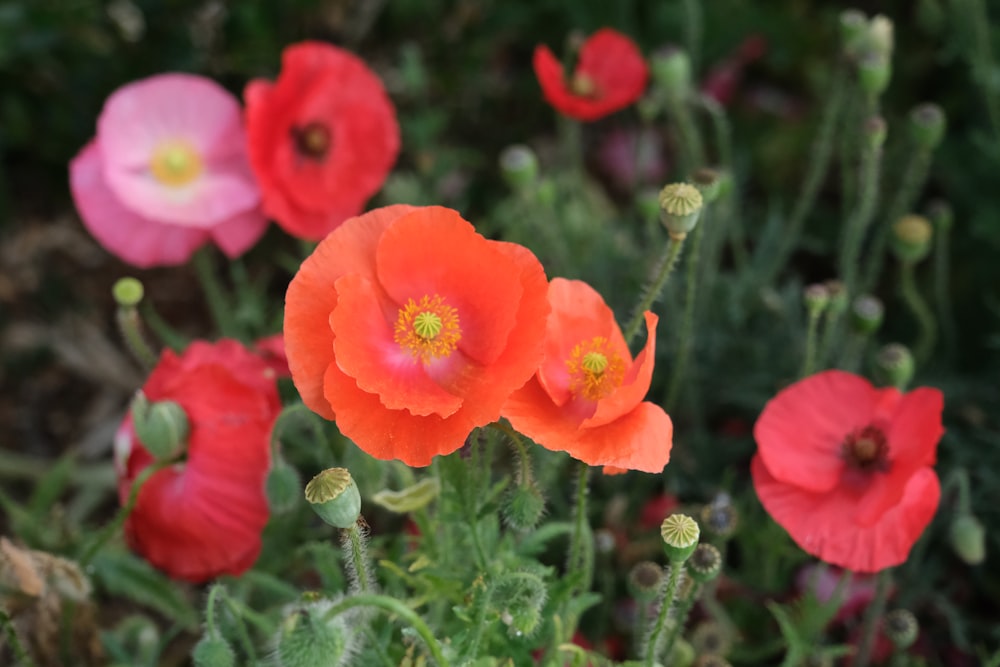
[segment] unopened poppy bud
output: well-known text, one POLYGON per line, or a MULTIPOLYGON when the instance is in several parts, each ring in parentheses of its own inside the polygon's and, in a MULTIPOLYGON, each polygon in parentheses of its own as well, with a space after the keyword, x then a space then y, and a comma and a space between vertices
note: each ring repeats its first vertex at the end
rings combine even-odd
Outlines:
POLYGON ((952 521, 949 536, 951 546, 956 555, 968 565, 977 565, 985 561, 985 530, 981 522, 972 513, 962 513, 952 521))
POLYGON ((205 634, 192 649, 191 657, 194 667, 233 667, 235 663, 235 654, 231 646, 220 635, 205 634))
POLYGON ((705 204, 711 203, 717 199, 720 193, 722 184, 723 177, 722 173, 717 170, 710 168, 702 168, 695 171, 691 178, 694 185, 699 191, 705 204))
POLYGON ((903 262, 918 262, 925 258, 931 249, 931 242, 933 231, 931 223, 923 216, 911 214, 903 216, 892 225, 891 246, 898 259, 903 262))
POLYGON ((686 639, 678 637, 675 642, 669 655, 666 664, 672 667, 692 667, 695 661, 696 654, 694 649, 686 639))
POLYGON ((803 291, 803 301, 810 315, 817 316, 823 312, 829 304, 830 296, 828 289, 824 284, 813 284, 806 287, 803 291))
POLYGON ((660 191, 659 198, 661 221, 674 239, 681 240, 696 226, 703 204, 703 199, 701 194, 695 186, 685 183, 674 183, 666 186, 660 191))
POLYGON ((710 581, 718 575, 722 567, 722 558, 721 553, 714 545, 706 543, 700 543, 686 562, 687 569, 691 577, 696 581, 703 583, 710 581))
POLYGON ((499 162, 503 176, 509 186, 516 191, 523 191, 536 182, 538 174, 538 161, 534 152, 527 146, 520 144, 515 144, 504 149, 500 155, 499 162))
POLYGON ((730 662, 720 655, 714 654, 702 654, 694 661, 694 667, 732 667, 730 662))
POLYGON ((829 295, 829 303, 828 308, 833 314, 840 315, 848 308, 848 295, 846 287, 843 282, 836 280, 827 280, 824 284, 829 295))
POLYGON ((943 139, 946 128, 946 117, 940 106, 932 103, 925 103, 917 106, 910 112, 910 129, 913 138, 920 147, 929 151, 937 147, 943 139))
POLYGON ((727 539, 732 536, 739 524, 739 517, 731 498, 728 493, 719 493, 713 500, 702 508, 699 518, 703 527, 709 534, 722 539, 727 539))
POLYGON ((849 9, 842 12, 839 19, 841 36, 844 52, 851 57, 856 56, 867 36, 868 32, 868 23, 866 15, 858 9, 849 9))
POLYGON ((503 516, 507 525, 516 530, 530 530, 536 526, 544 513, 545 507, 545 500, 537 486, 533 483, 526 485, 517 484, 508 494, 503 509, 503 516))
POLYGON ((915 365, 912 354, 908 348, 898 343, 891 343, 882 347, 878 352, 875 358, 875 374, 880 383, 902 388, 908 385, 914 373, 915 365))
POLYGON ((687 99, 692 89, 692 76, 690 59, 685 51, 673 47, 651 56, 650 67, 652 78, 664 91, 668 100, 677 101, 687 99))
POLYGON ((919 633, 919 624, 913 613, 905 609, 897 609, 887 614, 883 623, 883 627, 886 634, 898 650, 907 650, 916 640, 919 633))
POLYGON ((501 619, 507 625, 512 636, 521 637, 532 634, 540 627, 542 620, 542 610, 547 600, 548 592, 544 582, 540 577, 530 572, 519 571, 501 575, 495 583, 495 600, 502 605, 501 619))
POLYGON ((288 464, 281 455, 276 455, 265 481, 265 493, 270 510, 277 515, 287 513, 296 507, 300 501, 302 490, 301 478, 296 468, 288 464))
POLYGON ((661 535, 667 557, 674 564, 680 564, 687 560, 697 547, 700 533, 699 526, 693 518, 684 514, 676 513, 667 517, 661 524, 661 535))
POLYGON ((891 78, 891 64, 889 59, 875 52, 870 52, 861 56, 858 65, 859 82, 863 90, 871 97, 876 97, 882 94, 887 88, 891 78))
POLYGON ((641 602, 648 602, 656 598, 663 578, 663 568, 658 564, 651 561, 641 561, 632 567, 628 575, 627 582, 629 590, 635 599, 641 602))
POLYGON ((189 430, 187 417, 182 407, 174 401, 162 401, 150 402, 143 392, 139 390, 133 399, 130 409, 136 435, 145 449, 158 461, 168 461, 174 459, 184 451, 189 430))
POLYGON ((863 294, 853 300, 851 308, 851 324, 858 333, 868 336, 878 330, 882 323, 884 314, 884 307, 882 302, 874 296, 869 294, 863 294))
POLYGON ((870 149, 877 152, 881 149, 884 144, 887 134, 887 125, 884 119, 880 116, 872 116, 867 119, 863 126, 864 134, 870 149))
POLYGON ((940 233, 950 230, 954 222, 954 216, 953 211, 950 205, 946 200, 940 199, 935 199, 928 204, 927 211, 927 216, 931 221, 935 229, 940 233))
POLYGON ((329 525, 344 529, 354 526, 360 516, 361 502, 359 490, 349 471, 344 468, 331 468, 318 473, 305 487, 305 497, 315 512, 329 525))
POLYGON ((133 277, 123 277, 115 282, 112 288, 112 294, 117 304, 121 307, 135 307, 142 301, 144 294, 144 287, 141 281, 133 277))
POLYGON ((872 50, 888 60, 891 56, 894 48, 894 27, 892 21, 884 15, 879 14, 875 16, 870 20, 868 30, 868 45, 872 50))
POLYGON ((325 612, 331 606, 328 602, 320 601, 308 603, 294 610, 284 619, 279 630, 276 643, 276 655, 281 667, 335 667, 341 665, 346 652, 347 644, 346 630, 339 619, 325 619, 325 612))
POLYGON ((725 655, 732 649, 732 636, 720 623, 713 621, 703 621, 696 626, 691 635, 691 643, 696 652, 700 654, 725 655))

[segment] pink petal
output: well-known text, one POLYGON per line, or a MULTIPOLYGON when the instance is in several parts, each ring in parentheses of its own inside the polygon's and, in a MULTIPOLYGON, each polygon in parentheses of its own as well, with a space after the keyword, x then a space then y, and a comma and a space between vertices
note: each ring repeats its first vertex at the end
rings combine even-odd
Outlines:
POLYGON ((101 152, 95 142, 90 142, 70 163, 70 184, 75 204, 83 222, 93 236, 110 252, 129 264, 142 268, 183 264, 188 260, 195 250, 206 242, 208 235, 205 231, 175 226, 148 219, 126 208, 108 187, 103 177, 101 152))
POLYGON ((228 257, 233 258, 240 256, 256 243, 266 231, 268 220, 259 209, 254 209, 236 215, 228 220, 210 229, 211 238, 228 257))

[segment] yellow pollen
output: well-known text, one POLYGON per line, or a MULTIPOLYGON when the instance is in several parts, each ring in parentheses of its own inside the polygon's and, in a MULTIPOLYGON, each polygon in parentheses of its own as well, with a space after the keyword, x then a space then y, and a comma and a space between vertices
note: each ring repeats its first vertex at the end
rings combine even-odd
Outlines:
POLYGON ((570 390, 575 397, 590 400, 599 400, 608 396, 621 385, 624 377, 626 365, 624 360, 614 351, 606 338, 596 337, 588 341, 582 342, 575 346, 566 364, 570 377, 570 390))
POLYGON ((201 174, 203 167, 201 158, 193 146, 184 140, 171 140, 161 143, 154 151, 149 166, 150 171, 155 179, 161 184, 171 187, 178 187, 186 185, 193 181, 201 174))
POLYGON ((597 97, 597 87, 595 81, 588 75, 577 71, 570 80, 570 89, 572 93, 581 97, 597 97))
POLYGON ((445 302, 444 298, 439 295, 430 296, 424 295, 418 302, 411 299, 399 310, 394 329, 394 341, 415 358, 426 364, 433 359, 449 356, 456 348, 461 335, 457 310, 445 302))

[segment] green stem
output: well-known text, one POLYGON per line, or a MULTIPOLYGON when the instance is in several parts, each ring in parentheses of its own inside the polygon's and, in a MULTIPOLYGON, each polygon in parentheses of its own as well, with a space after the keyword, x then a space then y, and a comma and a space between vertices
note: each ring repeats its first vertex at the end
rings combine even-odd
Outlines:
POLYGON ((354 608, 361 607, 376 608, 397 616, 404 620, 414 629, 424 642, 434 660, 438 663, 439 667, 449 667, 450 664, 444 655, 440 644, 424 621, 409 608, 394 598, 383 595, 367 594, 362 594, 349 597, 332 606, 326 613, 326 619, 331 619, 342 613, 354 608))
POLYGON ((235 622, 236 633, 241 647, 246 654, 248 659, 248 664, 253 665, 257 665, 257 657, 253 642, 246 625, 244 618, 245 609, 227 594, 224 598, 226 605, 230 610, 235 622))
POLYGON ((524 442, 519 433, 512 428, 505 422, 495 422, 490 425, 508 437, 508 440, 513 450, 518 463, 518 468, 515 481, 518 485, 523 487, 531 485, 533 478, 530 453, 527 446, 524 442))
POLYGON ((667 111, 676 128, 679 143, 680 171, 681 177, 684 178, 694 170, 704 163, 704 147, 693 116, 686 100, 678 99, 676 100, 668 100, 667 111))
POLYGON ((627 345, 631 345, 644 320, 644 314, 652 305, 659 296, 667 283, 670 275, 678 260, 684 243, 684 237, 678 237, 670 236, 664 253, 659 260, 656 267, 656 274, 653 280, 646 285, 630 321, 625 330, 624 337, 627 345))
POLYGON ((370 563, 368 559, 366 546, 367 536, 356 524, 342 532, 342 547, 345 553, 345 562, 350 575, 352 593, 375 593, 370 563))
POLYGON ((578 121, 560 114, 557 120, 559 134, 566 163, 574 174, 583 174, 582 126, 578 121))
POLYGON ((189 341, 185 336, 177 331, 166 322, 156 309, 150 299, 146 298, 139 304, 138 308, 142 319, 148 327, 162 343, 176 352, 180 352, 188 345, 189 341))
POLYGON ((859 270, 859 259, 862 242, 874 217, 878 201, 879 177, 882 150, 867 141, 862 154, 858 185, 860 194, 858 203, 852 214, 845 224, 840 257, 840 272, 848 294, 854 294, 859 270))
POLYGON ((673 605, 681 575, 684 569, 683 563, 675 563, 670 565, 670 572, 664 590, 657 618, 647 640, 643 662, 644 667, 653 667, 658 653, 657 647, 660 637, 665 629, 670 610, 673 605))
POLYGON ((703 210, 698 224, 693 233, 692 246, 689 252, 686 274, 686 290, 684 310, 676 356, 676 360, 670 381, 665 406, 669 413, 675 406, 687 368, 693 345, 695 307, 697 292, 698 264, 703 235, 706 224, 707 210, 703 210))
POLYGON ((818 324, 822 311, 818 309, 814 309, 809 312, 806 339, 806 346, 803 360, 803 364, 800 373, 800 378, 806 377, 812 374, 815 369, 816 345, 817 332, 818 324))
POLYGON ((210 310, 214 323, 223 337, 238 337, 240 333, 231 309, 228 297, 214 270, 207 246, 196 252, 194 256, 194 267, 210 310))
POLYGON ((785 234, 772 260, 768 261, 768 267, 763 271, 761 284, 769 284, 775 278, 790 257, 800 238, 805 221, 814 206, 821 186, 828 171, 831 159, 835 130, 844 99, 846 73, 843 67, 838 67, 831 83, 829 96, 824 105, 819 128, 812 147, 812 155, 807 164, 807 169, 802 188, 792 210, 785 234))
POLYGON ((20 642, 11 618, 6 611, 0 609, 0 625, 4 629, 4 634, 19 665, 23 667, 35 667, 35 663, 20 642))
POLYGON ((905 261, 900 264, 900 288, 905 302, 918 322, 918 333, 917 340, 914 345, 914 357, 918 363, 922 364, 928 360, 933 349, 936 338, 936 324, 933 313, 919 292, 915 280, 915 262, 905 261))
POLYGON ((664 647, 663 654, 669 659, 674 645, 679 637, 693 606, 701 591, 702 587, 699 583, 690 587, 689 593, 680 603, 674 618, 674 622, 667 639, 664 647))
POLYGON ((949 287, 950 255, 950 236, 948 227, 940 225, 937 228, 937 237, 934 243, 934 254, 933 263, 935 303, 942 328, 943 337, 946 348, 950 354, 955 350, 956 334, 949 287))
POLYGON ((703 31, 703 18, 700 0, 683 0, 684 22, 684 35, 685 47, 689 57, 692 71, 697 72, 703 31))
POLYGON ((853 667, 868 667, 880 620, 884 614, 891 581, 891 572, 888 568, 878 573, 875 595, 867 610, 864 620, 862 635, 853 667))
POLYGON ((103 546, 109 540, 120 530, 125 521, 136 505, 141 487, 156 473, 173 463, 169 461, 162 461, 149 466, 142 470, 132 483, 127 501, 119 510, 113 519, 100 530, 78 561, 81 568, 85 569, 103 546))
POLYGON ((116 313, 116 319, 121 336, 132 355, 144 370, 148 371, 156 365, 157 357, 140 330, 141 323, 139 313, 135 307, 118 307, 116 313))
POLYGON ((206 603, 205 616, 206 634, 213 637, 219 636, 216 626, 215 619, 215 606, 216 600, 219 595, 226 595, 224 587, 219 584, 214 584, 210 590, 206 603))
POLYGON ((578 572, 582 572, 581 590, 585 591, 590 589, 593 573, 593 544, 589 537, 588 510, 587 503, 590 466, 582 461, 579 464, 579 472, 574 507, 574 524, 567 564, 567 570, 570 574, 578 572))

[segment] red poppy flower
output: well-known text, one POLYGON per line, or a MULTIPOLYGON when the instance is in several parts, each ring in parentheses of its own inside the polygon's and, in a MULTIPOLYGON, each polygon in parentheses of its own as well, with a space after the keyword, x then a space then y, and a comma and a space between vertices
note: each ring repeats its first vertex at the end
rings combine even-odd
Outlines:
POLYGON ((672 444, 672 422, 661 407, 642 401, 649 388, 654 365, 656 316, 646 311, 647 342, 644 350, 633 360, 612 312, 597 292, 584 282, 556 278, 550 282, 548 294, 552 310, 548 319, 544 359, 535 377, 514 393, 504 406, 503 414, 516 429, 548 449, 564 451, 592 466, 606 465, 649 472, 660 472, 668 461, 672 444))
POLYGON ((628 106, 642 95, 648 81, 648 67, 638 48, 632 40, 615 30, 603 27, 586 40, 580 50, 577 65, 572 75, 567 79, 563 66, 548 47, 539 44, 534 53, 533 66, 545 98, 559 112, 582 121, 594 121, 628 106))
POLYGON ((287 356, 285 350, 284 337, 282 333, 278 333, 258 339, 253 345, 253 349, 258 355, 274 373, 277 378, 287 378, 291 377, 288 365, 287 356))
POLYGON ((485 239, 454 211, 445 208, 398 205, 375 210, 347 221, 321 242, 294 277, 287 291, 284 328, 286 349, 292 377, 306 405, 326 418, 335 419, 341 432, 374 457, 401 460, 411 466, 427 466, 434 455, 451 453, 461 446, 472 429, 498 419, 505 398, 531 376, 541 360, 547 312, 546 279, 540 262, 523 246, 485 239))
MULTIPOLYGON (((125 535, 132 548, 171 577, 199 583, 223 574, 238 575, 250 568, 261 550, 261 533, 269 517, 263 488, 270 463, 270 430, 281 409, 273 374, 263 361, 234 341, 225 340, 215 343, 195 342, 179 356, 167 349, 142 389, 150 401, 174 400, 186 413, 189 428, 185 459, 152 475, 141 488, 134 508, 125 524, 125 535)), ((137 438, 130 417, 126 418, 114 439, 120 501, 125 504, 135 478, 154 460, 137 438)))
POLYGON ((943 395, 936 389, 920 388, 904 394, 893 388, 876 389, 864 378, 845 372, 833 370, 814 375, 785 388, 765 406, 753 429, 759 450, 752 462, 754 485, 763 506, 803 550, 829 563, 859 572, 873 572, 905 562, 909 551, 935 513, 940 497, 939 481, 932 467, 942 428, 943 395))
POLYGON ((335 46, 318 42, 303 42, 284 49, 282 70, 276 82, 252 80, 245 89, 247 131, 250 162, 262 192, 264 211, 293 236, 317 241, 348 218, 361 212, 368 199, 381 187, 399 152, 400 140, 395 111, 378 77, 356 56, 335 46))

